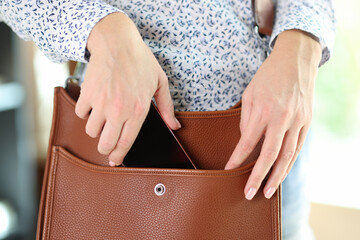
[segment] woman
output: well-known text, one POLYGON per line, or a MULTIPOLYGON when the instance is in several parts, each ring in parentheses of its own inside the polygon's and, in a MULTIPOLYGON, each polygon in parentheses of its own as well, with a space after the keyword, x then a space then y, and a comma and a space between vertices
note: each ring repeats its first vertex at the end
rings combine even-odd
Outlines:
MULTIPOLYGON (((245 197, 251 200, 270 169, 271 173, 266 183, 263 194, 269 199, 289 173, 304 143, 311 119, 314 82, 318 67, 329 59, 335 33, 333 8, 330 0, 282 0, 276 1, 276 17, 271 37, 261 38, 254 30, 254 19, 251 9, 251 1, 197 0, 178 0, 174 1, 156 0, 132 1, 106 0, 18 1, 0 1, 0 17, 25 40, 33 40, 50 59, 56 62, 71 60, 89 62, 80 97, 76 106, 76 114, 82 118, 87 118, 86 133, 92 137, 100 136, 98 149, 101 154, 109 154, 109 166, 119 165, 133 143, 146 116, 153 96, 166 123, 175 130, 181 127, 174 115, 174 108, 178 111, 202 111, 228 109, 242 98, 242 113, 239 125, 242 136, 224 169, 238 168, 264 134, 265 138, 261 153, 244 190, 245 197), (266 53, 272 51, 267 59, 266 53)), ((289 200, 290 196, 299 201, 304 194, 299 173, 301 168, 297 167, 290 175, 283 189, 283 207, 284 239, 299 238, 302 231, 301 223, 306 221, 304 201, 296 202, 289 200)), ((300 159, 295 166, 301 164, 300 159)))

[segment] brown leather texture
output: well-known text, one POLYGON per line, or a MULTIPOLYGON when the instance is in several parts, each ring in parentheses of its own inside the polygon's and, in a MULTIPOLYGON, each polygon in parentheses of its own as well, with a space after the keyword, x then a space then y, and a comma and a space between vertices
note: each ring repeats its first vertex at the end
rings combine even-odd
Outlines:
POLYGON ((255 18, 256 23, 259 29, 259 33, 266 35, 271 35, 273 27, 275 14, 274 4, 273 0, 252 0, 252 7, 255 18))
POLYGON ((198 165, 198 169, 192 169, 125 167, 109 167, 106 157, 97 152, 98 138, 89 138, 85 132, 86 120, 79 119, 75 113, 75 100, 70 97, 63 87, 55 88, 52 126, 40 205, 37 234, 37 239, 182 239, 262 239, 281 239, 280 204, 280 190, 269 200, 262 195, 263 185, 252 201, 245 200, 243 190, 255 162, 256 154, 241 168, 230 170, 222 170, 239 138, 240 103, 228 110, 207 112, 175 112, 183 127, 174 133, 194 163, 198 165), (163 184, 165 192, 159 196, 154 189, 157 184, 163 184))

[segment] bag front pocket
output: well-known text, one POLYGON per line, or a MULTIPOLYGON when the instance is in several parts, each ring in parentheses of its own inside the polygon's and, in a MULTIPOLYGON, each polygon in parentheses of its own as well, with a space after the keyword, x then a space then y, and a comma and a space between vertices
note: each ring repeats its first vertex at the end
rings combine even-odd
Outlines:
POLYGON ((109 167, 95 165, 74 156, 63 148, 59 146, 54 146, 51 153, 48 184, 46 194, 44 227, 42 233, 43 239, 278 239, 279 233, 273 231, 279 223, 279 192, 270 200, 265 199, 262 194, 258 194, 252 201, 245 200, 243 190, 253 164, 235 170, 206 170, 109 167), (252 226, 263 226, 260 230, 252 226))

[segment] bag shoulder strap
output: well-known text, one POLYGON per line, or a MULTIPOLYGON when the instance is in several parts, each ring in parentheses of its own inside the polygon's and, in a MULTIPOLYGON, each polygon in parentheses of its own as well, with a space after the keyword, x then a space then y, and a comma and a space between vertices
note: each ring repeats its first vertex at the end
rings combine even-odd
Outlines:
POLYGON ((256 25, 258 28, 259 33, 266 35, 271 35, 273 26, 275 13, 274 14, 275 8, 274 10, 275 5, 273 1, 274 0, 252 0, 252 8, 255 19, 256 25))

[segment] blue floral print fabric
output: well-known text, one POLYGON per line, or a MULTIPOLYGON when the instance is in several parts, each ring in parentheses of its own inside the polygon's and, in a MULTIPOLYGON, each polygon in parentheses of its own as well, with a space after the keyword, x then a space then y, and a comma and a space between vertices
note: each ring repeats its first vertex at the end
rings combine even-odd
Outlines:
POLYGON ((175 111, 203 111, 228 109, 239 101, 244 90, 266 57, 266 52, 271 50, 278 34, 289 29, 300 29, 311 34, 319 40, 323 50, 321 65, 329 59, 335 36, 335 26, 334 13, 331 0, 276 0, 276 17, 272 36, 261 39, 254 30, 254 19, 251 9, 251 0, 104 0, 0 0, 0 18, 8 24, 22 39, 34 41, 44 54, 54 62, 63 62, 69 60, 86 62, 86 43, 91 30, 97 22, 110 13, 121 12, 129 16, 135 23, 144 41, 150 48, 168 76, 170 92, 174 103, 175 111))

